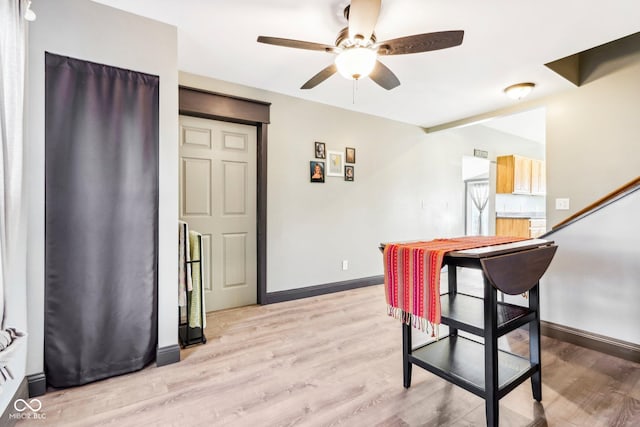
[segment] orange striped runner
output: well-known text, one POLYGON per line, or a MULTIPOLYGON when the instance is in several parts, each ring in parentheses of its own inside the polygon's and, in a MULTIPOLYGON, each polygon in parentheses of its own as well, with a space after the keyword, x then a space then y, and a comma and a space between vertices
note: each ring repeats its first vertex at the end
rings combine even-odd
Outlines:
POLYGON ((388 314, 424 331, 431 329, 433 337, 441 320, 440 291, 440 275, 443 264, 443 259, 447 252, 515 242, 526 239, 517 237, 499 236, 466 236, 454 238, 405 243, 394 243, 386 244, 384 250, 384 269, 385 291, 388 314))

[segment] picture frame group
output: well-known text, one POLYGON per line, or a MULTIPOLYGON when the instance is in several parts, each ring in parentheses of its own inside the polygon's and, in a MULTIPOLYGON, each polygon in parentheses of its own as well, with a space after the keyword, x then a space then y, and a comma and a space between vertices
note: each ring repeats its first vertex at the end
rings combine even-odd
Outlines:
POLYGON ((315 183, 325 183, 325 176, 334 177, 343 177, 344 181, 353 182, 355 174, 354 165, 356 161, 356 149, 352 147, 346 147, 344 152, 332 150, 327 150, 325 142, 316 141, 314 144, 314 155, 316 160, 310 161, 310 182, 315 183))

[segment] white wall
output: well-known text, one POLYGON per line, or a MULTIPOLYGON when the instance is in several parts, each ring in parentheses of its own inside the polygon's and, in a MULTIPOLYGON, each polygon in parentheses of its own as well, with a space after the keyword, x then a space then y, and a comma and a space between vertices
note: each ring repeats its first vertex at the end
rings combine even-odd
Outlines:
MULTIPOLYGON (((495 234, 495 211, 502 209, 502 203, 496 207, 495 198, 496 158, 500 156, 514 154, 537 159, 544 159, 545 146, 539 143, 478 124, 462 127, 448 129, 428 134, 428 138, 432 143, 444 146, 450 151, 449 156, 453 162, 462 162, 463 156, 473 155, 473 148, 488 151, 488 159, 491 163, 490 172, 490 189, 491 193, 488 213, 489 217, 489 234, 495 234)), ((462 191, 461 206, 461 212, 464 212, 464 187, 461 176, 455 177, 451 175, 447 177, 452 183, 457 179, 461 184, 461 188, 456 187, 456 191, 462 191)), ((464 216, 460 218, 461 234, 464 234, 464 216)), ((527 209, 537 206, 533 204, 526 204, 527 209)), ((526 205, 518 202, 518 208, 526 205)))
POLYGON ((609 73, 598 75, 580 87, 547 99, 547 213, 550 226, 554 225, 640 175, 640 52, 636 39, 635 46, 622 52, 605 52, 609 55, 597 55, 597 59, 605 61, 600 67, 609 73), (570 198, 571 207, 570 211, 556 211, 554 198, 570 198))
MULTIPOLYGON (((548 225, 552 226, 640 175, 640 67, 639 35, 635 36, 615 46, 599 49, 587 57, 587 68, 592 71, 582 86, 547 99, 547 205, 548 225), (568 211, 556 211, 554 199, 559 197, 570 198, 572 208, 568 211)), ((639 344, 640 340, 640 319, 637 304, 640 299, 640 279, 638 239, 640 232, 638 221, 640 214, 640 195, 637 191, 633 196, 600 211, 551 235, 559 247, 557 254, 542 282, 541 314, 544 320, 639 344)))
POLYGON ((272 292, 383 274, 382 261, 378 246, 380 242, 464 235, 464 185, 461 178, 462 155, 471 153, 469 146, 457 141, 441 141, 438 137, 427 135, 418 127, 310 102, 282 95, 185 73, 180 73, 180 84, 212 91, 271 102, 271 123, 268 129, 267 291, 272 292), (356 147, 355 182, 346 182, 341 178, 327 177, 325 184, 309 183, 309 161, 314 159, 314 141, 326 142, 328 150, 343 150, 347 147, 356 147), (342 271, 341 265, 343 259, 349 260, 349 271, 342 271))
POLYGON ((640 234, 640 190, 585 218, 554 233, 550 237, 558 246, 557 253, 541 283, 541 318, 544 320, 640 345, 640 312, 638 305, 640 298, 640 248, 637 241, 640 234))
POLYGON ((37 20, 30 26, 27 127, 26 139, 28 179, 26 183, 29 201, 28 250, 28 323, 29 341, 27 374, 43 372, 44 280, 44 89, 45 80, 44 51, 160 76, 159 233, 158 345, 162 347, 177 344, 177 259, 176 255, 177 239, 176 227, 178 216, 177 153, 178 117, 177 76, 177 31, 174 27, 139 17, 86 0, 58 0, 37 2, 37 20))
MULTIPOLYGON (((636 34, 622 42, 596 49, 586 56, 584 66, 589 72, 582 86, 548 97, 520 104, 521 111, 546 107, 546 152, 547 192, 546 211, 548 228, 637 177, 640 172, 640 96, 640 50, 637 45, 640 36, 636 34), (556 211, 555 198, 571 198, 571 208, 567 211, 556 211)), ((558 252, 549 270, 542 280, 541 297, 542 319, 634 343, 639 343, 638 330, 633 328, 640 320, 634 306, 638 300, 638 241, 637 219, 640 208, 635 200, 624 200, 623 208, 610 207, 550 236, 559 244, 558 252)), ((516 110, 494 112, 496 117, 516 110)), ((468 128, 456 129, 462 133, 468 128)))

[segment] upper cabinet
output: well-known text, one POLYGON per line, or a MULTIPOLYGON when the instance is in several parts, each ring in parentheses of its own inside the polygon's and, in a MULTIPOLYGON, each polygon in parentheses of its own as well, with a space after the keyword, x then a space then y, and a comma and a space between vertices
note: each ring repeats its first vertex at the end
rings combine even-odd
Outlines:
POLYGON ((541 160, 531 160, 531 194, 538 195, 546 195, 546 175, 545 162, 541 160))
POLYGON ((516 155, 497 156, 497 187, 496 192, 502 194, 527 194, 544 195, 546 191, 546 182, 544 161, 531 159, 516 155))

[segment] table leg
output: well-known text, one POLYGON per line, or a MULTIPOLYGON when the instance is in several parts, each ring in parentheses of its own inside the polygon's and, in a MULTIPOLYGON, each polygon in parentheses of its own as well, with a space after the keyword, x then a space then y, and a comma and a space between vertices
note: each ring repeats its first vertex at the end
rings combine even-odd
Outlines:
POLYGON ((402 324, 403 348, 403 384, 405 388, 409 388, 411 385, 412 368, 412 364, 409 359, 412 349, 411 326, 406 324, 402 324))
POLYGON ((485 398, 487 427, 497 427, 499 419, 498 382, 498 356, 497 333, 497 291, 485 276, 484 281, 484 333, 485 365, 485 398))
POLYGON ((541 372, 541 357, 540 334, 539 296, 539 282, 529 292, 529 308, 536 313, 536 317, 534 321, 530 322, 529 327, 530 357, 531 362, 538 365, 538 370, 531 378, 532 390, 533 396, 536 401, 542 401, 541 372))
MULTIPOLYGON (((457 294, 457 265, 448 264, 447 266, 448 288, 448 292, 451 297, 457 294)), ((458 335, 458 329, 453 327, 449 326, 449 336, 453 337, 458 335)))
POLYGON ((499 427, 499 403, 497 399, 487 399, 485 403, 486 407, 486 413, 487 427, 499 427))

